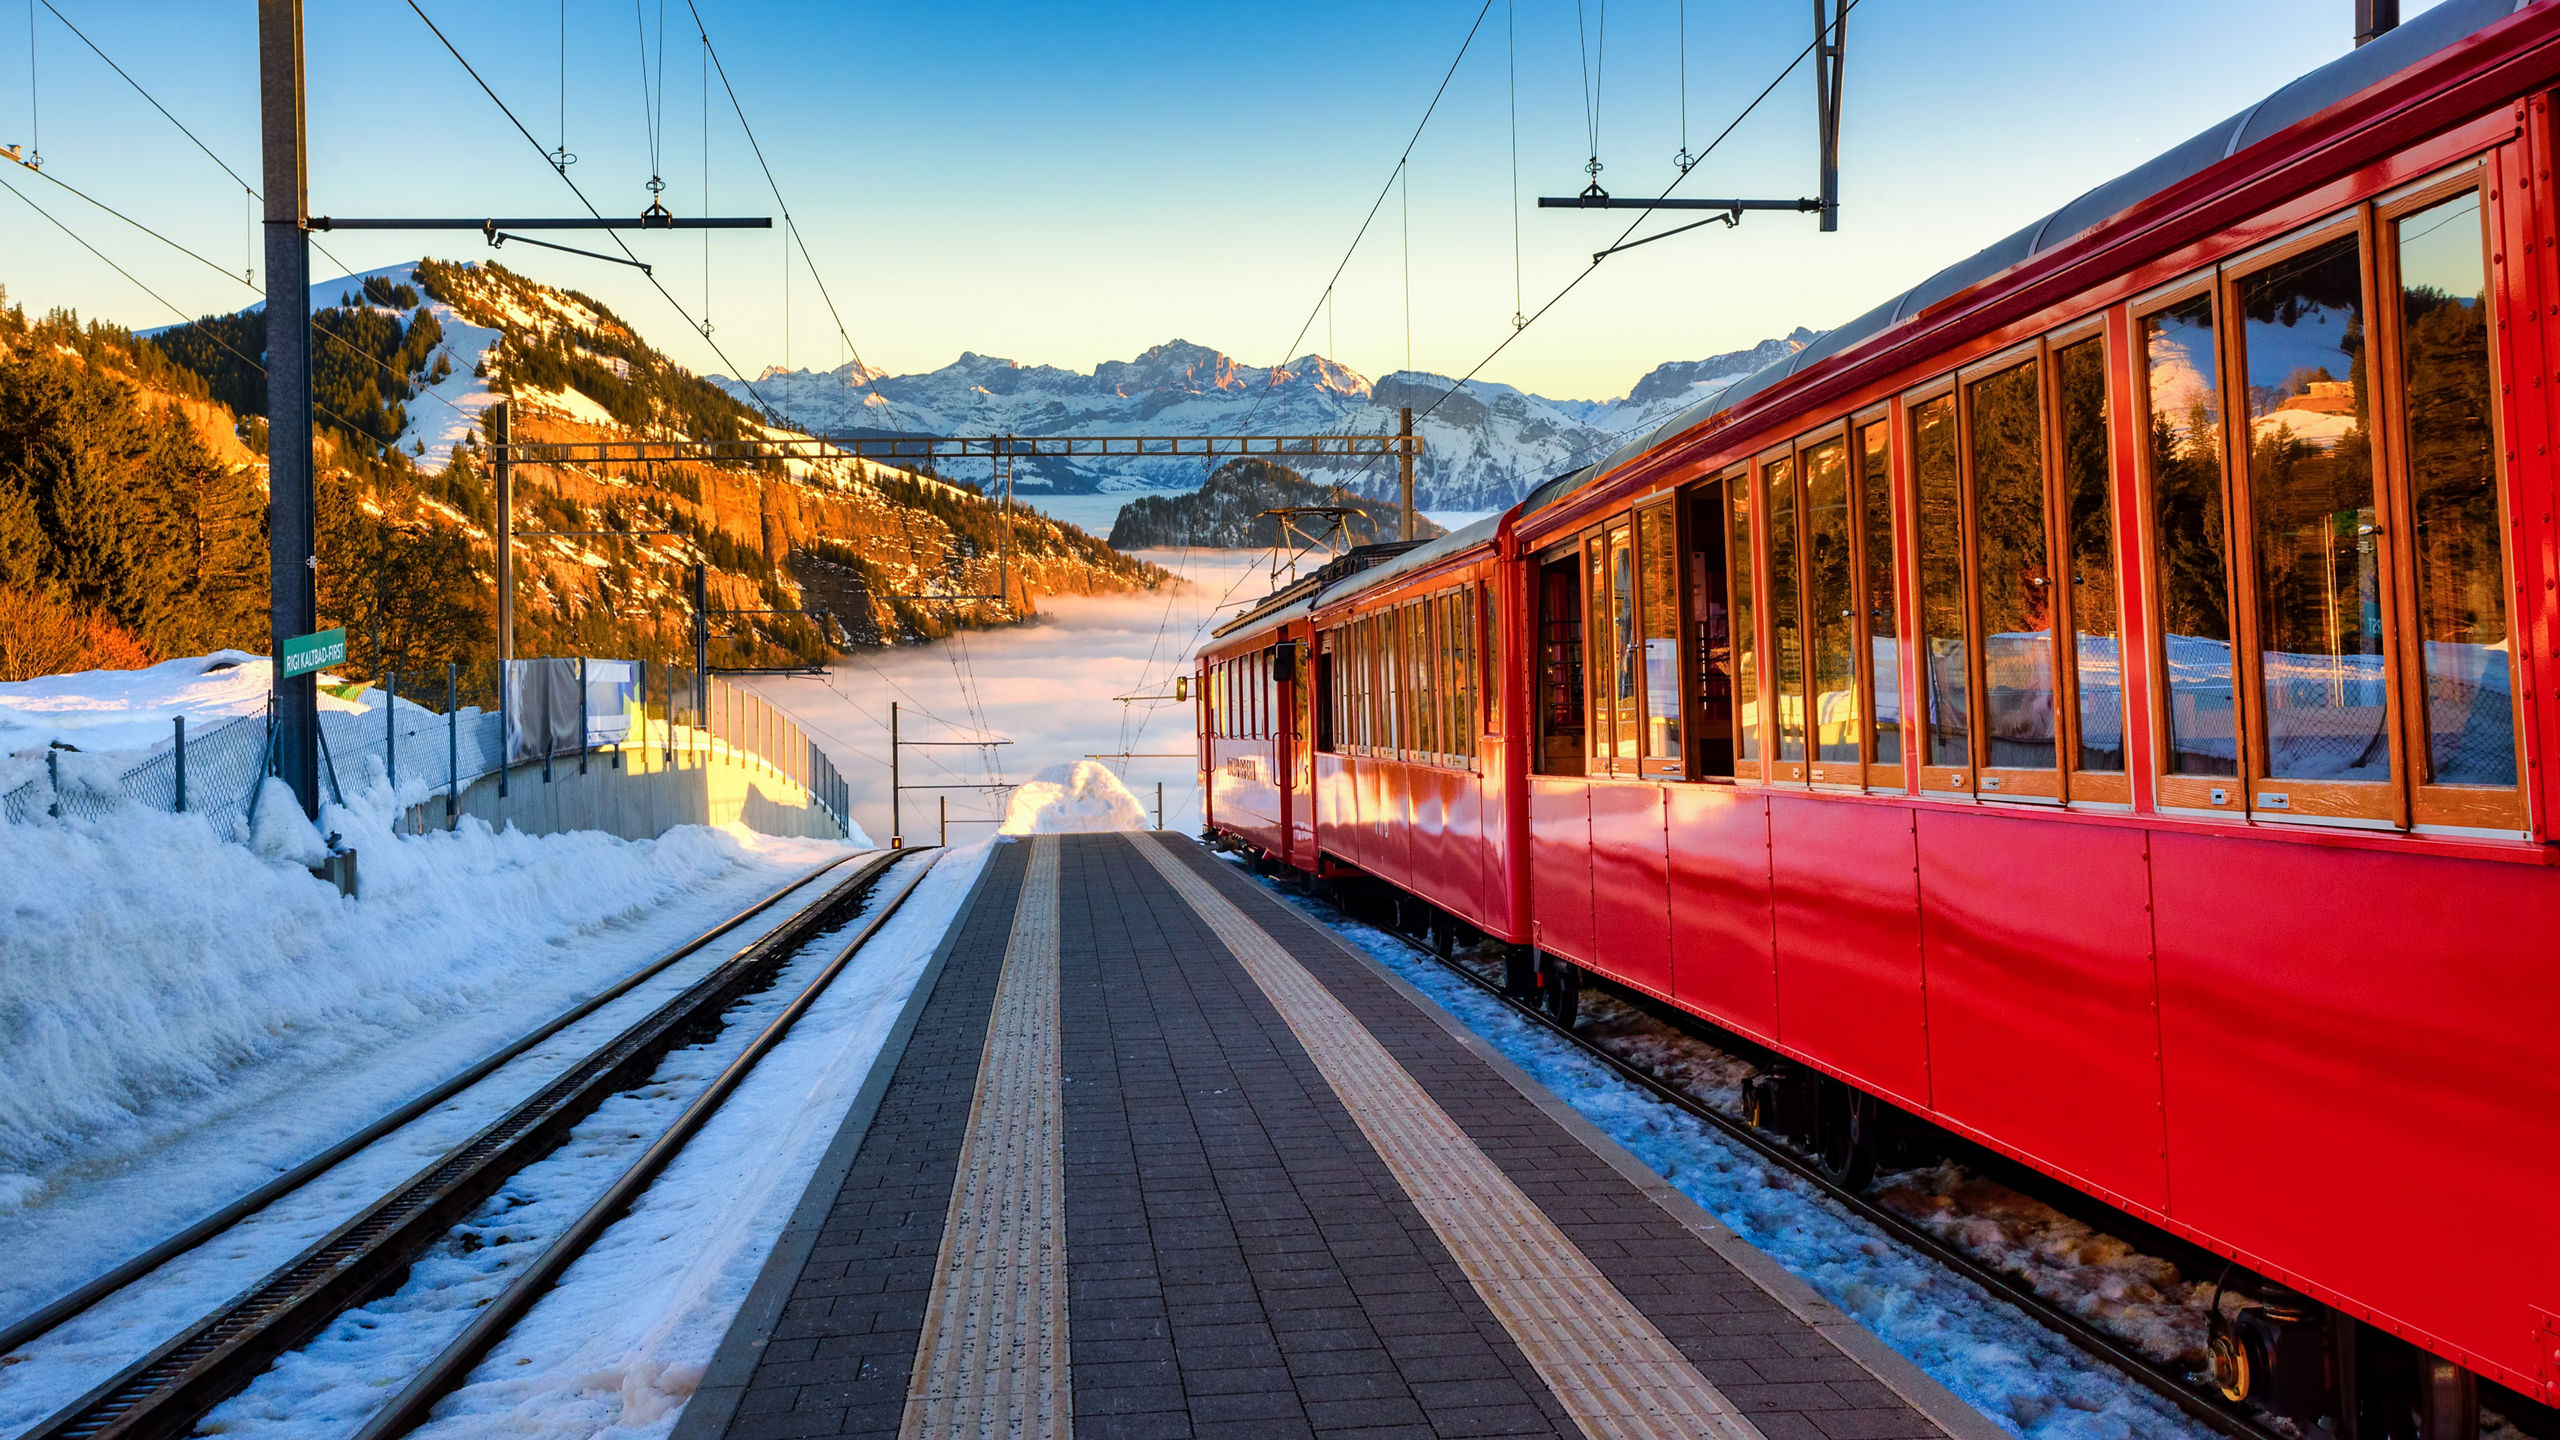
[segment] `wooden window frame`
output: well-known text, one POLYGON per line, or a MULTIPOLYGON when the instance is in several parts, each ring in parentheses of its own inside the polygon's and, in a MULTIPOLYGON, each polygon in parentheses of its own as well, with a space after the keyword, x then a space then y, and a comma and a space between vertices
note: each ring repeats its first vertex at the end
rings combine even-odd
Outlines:
POLYGON ((1687 681, 1693 660, 1689 653, 1686 566, 1688 532, 1684 514, 1687 508, 1677 492, 1666 491, 1641 499, 1629 511, 1629 530, 1635 576, 1634 605, 1638 647, 1636 669, 1637 754, 1634 774, 1652 780, 1685 780, 1690 776, 1691 724, 1697 702, 1687 681), (1649 754, 1651 713, 1654 697, 1642 647, 1648 640, 1647 621, 1655 601, 1645 584, 1644 541, 1650 527, 1668 524, 1671 534, 1670 544, 1674 563, 1670 597, 1673 658, 1673 702, 1681 739, 1675 752, 1667 755, 1649 754))
POLYGON ((1590 774, 1589 659, 1588 635, 1579 633, 1588 623, 1587 597, 1579 590, 1588 561, 1583 538, 1579 533, 1552 542, 1529 557, 1526 572, 1531 584, 1530 593, 1523 597, 1529 621, 1531 659, 1526 668, 1533 680, 1533 693, 1527 698, 1529 727, 1521 742, 1530 746, 1529 767, 1532 774, 1588 779, 1590 774), (1548 769, 1552 732, 1548 729, 1550 692, 1545 573, 1558 565, 1570 566, 1577 585, 1576 602, 1577 647, 1585 673, 1575 681, 1585 708, 1584 729, 1580 750, 1580 773, 1548 769))
POLYGON ((1766 517, 1757 462, 1743 462, 1716 477, 1723 501, 1721 521, 1727 528, 1726 578, 1729 650, 1733 653, 1735 783, 1768 784, 1771 772, 1769 722, 1772 712, 1767 671, 1766 606, 1761 594, 1766 578, 1765 549, 1766 517), (1738 687, 1743 671, 1741 649, 1749 647, 1753 715, 1747 737, 1756 754, 1742 754, 1746 736, 1743 698, 1738 687), (1737 497, 1745 519, 1744 534, 1734 535, 1737 497), (1737 630, 1734 622, 1748 614, 1748 630, 1737 630))
MULTIPOLYGON (((1500 603, 1499 571, 1485 573, 1474 585, 1475 640, 1478 678, 1477 695, 1480 709, 1479 736, 1488 738, 1506 735, 1503 705, 1502 630, 1503 610, 1500 603)), ((1482 744, 1476 748, 1481 764, 1482 744)))
POLYGON ((1888 401, 1850 415, 1845 428, 1851 467, 1851 502, 1855 513, 1853 543, 1858 683, 1864 708, 1860 736, 1860 763, 1864 789, 1871 792, 1903 793, 1908 789, 1903 761, 1879 762, 1873 740, 1880 699, 1873 667, 1874 618, 1880 605, 1870 586, 1876 558, 1870 554, 1865 512, 1870 499, 1860 443, 1867 431, 1882 426, 1886 440, 1885 502, 1888 521, 1884 568, 1894 581, 1893 593, 1883 597, 1883 607, 1893 613, 1901 656, 1896 677, 1901 753, 1909 756, 1914 741, 1909 700, 1910 641, 1903 618, 1900 559, 1905 548, 1903 488, 1905 447, 1898 404, 1888 401))
MULTIPOLYGON (((2233 501, 2227 535, 2246 538, 2228 559, 2237 600, 2234 681, 2240 711, 2245 803, 2251 820, 2405 829, 2407 825, 2405 727, 2397 675, 2399 582, 2388 538, 2401 528, 2392 497, 2383 435, 2372 434, 2375 506, 2384 537, 2378 574, 2389 777, 2380 782, 2326 781, 2272 777, 2266 718, 2253 484, 2247 461, 2253 448, 2248 422, 2245 317, 2216 337, 2222 353, 2226 462, 2233 501)), ((2357 241, 2364 312, 2369 386, 2381 388, 2374 364, 2376 317, 2374 229, 2369 206, 2360 206, 2347 215, 2330 217, 2225 262, 2217 268, 2216 283, 2223 314, 2239 316, 2238 296, 2243 283, 2288 260, 2348 238, 2357 241)), ((2371 404, 2367 416, 2383 428, 2371 404)))
MULTIPOLYGON (((2251 749, 2240 728, 2238 651, 2240 647, 2236 574, 2229 554, 2223 555, 2226 614, 2233 632, 2234 719, 2238 773, 2228 777, 2172 773, 2167 767, 2172 754, 2168 720, 2176 699, 2169 684, 2168 631, 2163 619, 2164 583, 2157 541, 2157 487, 2150 446, 2146 438, 2136 445, 2129 472, 2136 482, 2139 529, 2134 557, 2140 569, 2144 602, 2145 662, 2149 670, 2150 769, 2156 810, 2232 820, 2246 815, 2251 749), (2217 789, 2224 794, 2219 804, 2211 796, 2217 789)), ((2152 417, 2149 358, 2142 329, 2151 317, 2200 297, 2211 302, 2217 372, 2216 403, 2223 408, 2221 445, 2222 503, 2226 537, 2237 523, 2229 454, 2232 418, 2228 412, 2228 309, 2214 270, 2209 269, 2139 295, 2124 306, 2132 365, 2127 403, 2142 407, 2128 419, 2138 437, 2147 437, 2152 417)))
MULTIPOLYGON (((1792 601, 1796 612, 1800 669, 1804 641, 1802 483, 1796 467, 1796 450, 1793 442, 1759 453, 1751 462, 1755 520, 1755 585, 1759 598, 1754 622, 1761 639, 1761 674, 1764 699, 1762 726, 1764 768, 1768 783, 1798 786, 1808 784, 1808 760, 1786 760, 1779 756, 1784 694, 1777 653, 1774 607, 1777 581, 1772 569, 1775 534, 1768 480, 1769 467, 1783 462, 1796 493, 1789 514, 1789 537, 1795 552, 1792 601)), ((1808 728, 1806 752, 1811 755, 1811 736, 1808 728)))
MULTIPOLYGON (((2108 316, 2103 312, 2048 332, 2041 340, 2047 357, 2045 387, 2050 400, 2046 428, 2049 481, 2049 522, 2056 573, 2070 573, 2072 539, 2059 354, 2088 342, 2098 345, 2105 419, 2100 428, 2105 447, 2106 508, 2117 621, 2119 705, 2125 704, 2134 659, 2124 644, 2126 604, 2126 549, 2116 521, 2118 488, 2123 471, 2116 444, 2115 408, 2130 401, 2116 393, 2108 316)), ((2114 772, 2085 770, 2080 764, 2082 728, 2077 656, 2079 592, 2076 583, 2059 583, 2056 611, 2057 697, 2057 746, 2062 775, 2062 794, 2067 803, 2122 808, 2131 803, 2132 717, 2129 711, 2119 719, 2126 741, 2126 770, 2114 772)))
MULTIPOLYGON (((1858 465, 1854 449, 1856 427, 1844 416, 1797 437, 1790 445, 1796 494, 1794 525, 1797 565, 1796 604, 1804 678, 1805 756, 1800 783, 1828 790, 1863 790, 1866 776, 1867 743, 1862 724, 1858 742, 1860 757, 1853 761, 1825 761, 1816 757, 1819 746, 1813 672, 1810 490, 1804 456, 1810 451, 1834 440, 1842 445, 1846 477, 1846 502, 1851 511, 1850 549, 1852 609, 1862 589, 1862 579, 1855 572, 1861 556, 1858 465)), ((1870 702, 1870 686, 1863 676, 1872 659, 1861 654, 1852 655, 1853 681, 1862 706, 1870 702)), ((1854 616, 1853 646, 1865 637, 1864 616, 1854 616)))
POLYGON ((2477 195, 2480 210, 2486 332, 2492 401, 2508 393, 2508 365, 2498 338, 2503 322, 2495 266, 2497 211, 2484 162, 2476 159, 2374 201, 2371 282, 2376 301, 2391 300, 2368 327, 2379 394, 2376 412, 2380 459, 2387 476, 2391 568, 2404 578, 2398 590, 2398 634, 2405 639, 2393 657, 2411 828, 2522 837, 2529 834, 2530 814, 2526 797, 2528 718, 2524 711, 2523 599, 2516 590, 2514 501, 2504 405, 2489 405, 2502 565, 2498 593, 2506 605, 2510 655, 2510 729, 2516 753, 2516 782, 2508 787, 2435 784, 2428 778, 2423 743, 2426 677, 2418 599, 2414 498, 2407 433, 2405 346, 2399 323, 2399 246, 2382 243, 2407 216, 2468 193, 2477 195))
MULTIPOLYGON (((1956 371, 1958 450, 1965 575, 1972 789, 1976 799, 2047 805, 2063 803, 2064 728, 2059 704, 2055 714, 2055 763, 2049 770, 1989 764, 1988 649, 1984 615, 1972 394, 1976 385, 2028 363, 2036 364, 2040 480, 2049 589, 2056 589, 2051 574, 2056 548, 2057 469, 2053 442, 2055 405, 2052 365, 2044 337, 2039 336, 1978 360, 1956 371)), ((2053 625, 2052 670, 2057 693, 2063 682, 2060 626, 2063 607, 2050 601, 2053 625)))
POLYGON ((1912 559, 1904 669, 1913 677, 1906 681, 1905 745, 1922 795, 1942 799, 1971 799, 1974 795, 1974 761, 1982 745, 1975 634, 1971 491, 1966 453, 1969 430, 1958 376, 1950 373, 1903 393, 1897 400, 1896 446, 1903 452, 1903 487, 1911 502, 1903 545, 1912 559), (1927 749, 1925 684, 1918 683, 1926 665, 1927 596, 1918 493, 1916 426, 1921 412, 1930 404, 1950 396, 1955 428, 1959 554, 1967 662, 1966 670, 1967 760, 1963 767, 1932 764, 1927 749))

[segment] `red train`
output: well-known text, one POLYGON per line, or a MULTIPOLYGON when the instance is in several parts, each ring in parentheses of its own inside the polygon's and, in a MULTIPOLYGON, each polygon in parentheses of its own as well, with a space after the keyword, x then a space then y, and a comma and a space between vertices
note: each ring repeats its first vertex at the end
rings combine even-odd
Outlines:
POLYGON ((1200 756, 1212 832, 1306 873, 1372 876, 1521 951, 1549 1004, 1566 1008, 1584 971, 1664 1000, 1773 1054, 1836 1167, 1856 1173, 1890 1110, 1983 1143, 2252 1271, 2255 1302, 2216 1334, 2224 1387, 2353 1439, 2475 1434, 2479 1399, 2546 1434, 2560 1393, 2560 715, 2560 236, 2552 178, 2560 3, 2451 0, 1884 305, 1492 520, 1413 549, 1356 551, 1227 624, 1201 653, 1200 756))

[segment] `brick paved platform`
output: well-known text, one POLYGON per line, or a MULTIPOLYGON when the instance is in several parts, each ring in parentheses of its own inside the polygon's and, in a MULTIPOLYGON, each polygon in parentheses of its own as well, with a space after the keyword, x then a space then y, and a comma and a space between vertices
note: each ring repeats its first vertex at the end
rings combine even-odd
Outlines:
POLYGON ((2003 1433, 1726 1230, 1417 994, 1190 842, 1170 836, 1050 837, 998 846, 676 1432, 676 1440, 824 1437, 1151 1440, 1222 1436, 1443 1440, 1480 1436, 1710 1437, 1714 1440, 1986 1440, 2003 1433))

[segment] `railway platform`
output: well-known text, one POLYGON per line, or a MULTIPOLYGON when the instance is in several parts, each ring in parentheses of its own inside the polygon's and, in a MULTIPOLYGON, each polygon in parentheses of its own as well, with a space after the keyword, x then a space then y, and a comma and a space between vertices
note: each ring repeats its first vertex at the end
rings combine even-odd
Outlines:
POLYGON ((1706 1214, 1413 990, 1186 839, 1156 834, 1047 837, 998 845, 676 1429, 676 1439, 1031 1437, 1162 1440, 1229 1435, 1437 1440, 1484 1436, 1707 1437, 1711 1440, 1988 1440, 2000 1430, 1706 1214))

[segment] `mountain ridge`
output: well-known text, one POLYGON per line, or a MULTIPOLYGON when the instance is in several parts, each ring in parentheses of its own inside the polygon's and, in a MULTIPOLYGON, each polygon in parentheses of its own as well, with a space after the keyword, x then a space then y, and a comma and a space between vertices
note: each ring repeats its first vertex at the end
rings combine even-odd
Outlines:
MULTIPOLYGON (((1820 333, 1801 327, 1742 349, 1658 366, 1613 400, 1557 400, 1498 383, 1399 370, 1373 380, 1312 351, 1277 365, 1257 367, 1198 342, 1177 338, 1083 372, 967 351, 936 370, 894 375, 853 361, 831 370, 766 368, 752 385, 717 374, 705 377, 735 397, 770 405, 786 424, 823 434, 1204 434, 1261 433, 1384 434, 1394 431, 1401 406, 1415 408, 1424 444, 1416 482, 1418 504, 1442 510, 1489 510, 1513 503, 1546 478, 1604 454, 1615 445, 1811 343, 1820 333)), ((1025 495, 1197 488, 1207 476, 1200 460, 1018 461, 1014 484, 1025 495)), ((1314 480, 1384 499, 1398 484, 1394 468, 1371 461, 1303 467, 1314 480)))

